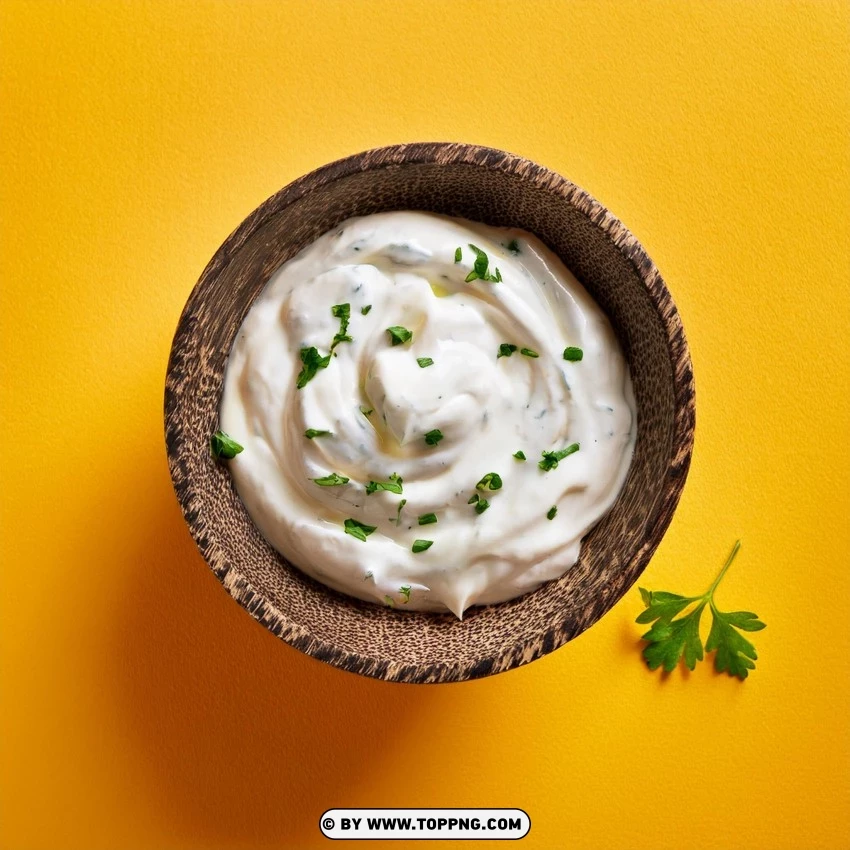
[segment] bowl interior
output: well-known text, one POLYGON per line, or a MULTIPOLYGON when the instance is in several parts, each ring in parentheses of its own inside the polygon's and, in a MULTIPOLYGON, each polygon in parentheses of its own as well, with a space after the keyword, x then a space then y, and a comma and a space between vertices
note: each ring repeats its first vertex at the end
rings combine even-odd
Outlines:
POLYGON ((581 190, 551 172, 502 152, 456 145, 418 145, 384 149, 352 157, 301 178, 260 206, 227 241, 210 263, 189 299, 175 336, 166 385, 166 436, 172 477, 190 529, 209 564, 228 590, 252 615, 285 641, 316 657, 352 671, 397 681, 430 682, 473 678, 509 669, 555 649, 595 622, 637 579, 669 523, 687 473, 693 437, 693 390, 689 356, 676 309, 655 267, 625 228, 581 190), (275 269, 324 232, 350 217, 395 209, 420 209, 533 231, 560 256, 609 315, 630 366, 638 410, 638 437, 629 477, 614 507, 585 539, 578 563, 558 580, 511 602, 469 610, 462 622, 449 615, 398 612, 346 597, 314 582, 284 560, 262 538, 237 497, 226 467, 213 461, 208 450, 209 436, 217 427, 223 376, 230 347, 246 312, 275 269))

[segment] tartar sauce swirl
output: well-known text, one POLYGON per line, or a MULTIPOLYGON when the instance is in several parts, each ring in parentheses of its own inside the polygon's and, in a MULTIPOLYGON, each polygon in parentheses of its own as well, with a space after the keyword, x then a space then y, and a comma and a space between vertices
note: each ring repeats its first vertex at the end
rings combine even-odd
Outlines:
POLYGON ((275 273, 246 316, 229 356, 221 408, 221 428, 245 447, 228 465, 245 508, 269 543, 309 576, 343 593, 401 609, 451 611, 460 618, 467 607, 509 600, 565 573, 578 559, 581 539, 613 504, 626 478, 635 443, 635 404, 627 365, 607 317, 560 260, 532 234, 426 213, 399 211, 348 220, 312 243, 275 273))

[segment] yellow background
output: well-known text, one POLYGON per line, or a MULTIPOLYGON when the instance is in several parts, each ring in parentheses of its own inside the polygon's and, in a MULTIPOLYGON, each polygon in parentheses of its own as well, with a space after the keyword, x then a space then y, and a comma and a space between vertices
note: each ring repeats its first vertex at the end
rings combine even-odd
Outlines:
POLYGON ((850 4, 846 2, 166 2, 7 2, 0 3, 0 286, 2 290, 2 731, 0 844, 13 850, 140 850, 319 847, 318 815, 331 806, 519 806, 532 816, 528 848, 837 848, 850 846, 849 433, 850 4), (746 683, 715 675, 710 664, 664 678, 647 672, 639 656, 636 588, 588 633, 540 662, 492 679, 438 688, 391 685, 346 674, 301 655, 266 632, 226 596, 197 553, 181 518, 166 468, 161 414, 164 373, 173 330, 188 292, 220 242, 258 203, 295 177, 339 156, 398 141, 447 139, 502 147, 556 169, 588 190, 632 228, 664 273, 682 314, 696 367, 698 434, 691 475, 674 522, 641 584, 690 594, 706 588, 738 535, 745 546, 718 594, 720 607, 754 609, 769 625, 756 639, 759 667, 746 683))

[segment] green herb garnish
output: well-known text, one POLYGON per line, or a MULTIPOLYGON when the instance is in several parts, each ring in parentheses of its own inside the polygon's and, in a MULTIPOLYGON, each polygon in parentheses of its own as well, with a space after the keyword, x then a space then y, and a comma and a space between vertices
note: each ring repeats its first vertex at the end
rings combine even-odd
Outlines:
POLYGON ((742 545, 740 539, 735 544, 723 568, 706 593, 700 596, 686 597, 666 592, 650 591, 639 588, 646 609, 635 619, 639 624, 653 622, 652 628, 641 637, 648 642, 642 654, 650 669, 654 670, 661 666, 668 672, 672 671, 683 656, 687 667, 693 671, 697 660, 703 660, 703 647, 699 632, 700 618, 705 607, 709 604, 712 615, 712 624, 705 646, 705 652, 715 651, 715 669, 743 680, 755 666, 757 654, 753 646, 739 631, 754 632, 765 628, 765 624, 758 619, 756 614, 748 611, 721 612, 714 603, 715 591, 742 545), (689 613, 677 619, 675 617, 696 602, 696 607, 689 613))
POLYGON ((523 451, 519 450, 513 454, 513 457, 521 461, 526 461, 527 459, 523 451))
POLYGON ((340 330, 334 337, 330 349, 332 353, 337 345, 342 342, 349 342, 353 340, 347 333, 350 317, 350 303, 335 305, 331 308, 332 315, 340 320, 340 330))
POLYGON ((365 489, 368 496, 377 491, 385 491, 397 494, 403 493, 402 487, 403 479, 396 473, 389 475, 389 481, 381 482, 369 481, 365 489))
POLYGON ((367 305, 363 307, 362 306, 361 311, 360 311, 362 315, 366 315, 371 311, 372 307, 372 305, 367 305))
POLYGON ((469 497, 468 504, 473 504, 479 502, 480 498, 478 494, 474 492, 470 498, 469 497))
POLYGON ((362 414, 367 417, 373 413, 373 409, 361 405, 359 409, 362 414))
POLYGON ((490 503, 486 499, 480 498, 475 504, 475 509, 476 513, 480 515, 490 507, 490 503))
POLYGON ((558 467, 559 461, 580 450, 580 443, 573 443, 565 448, 557 451, 542 451, 542 460, 538 462, 539 468, 545 471, 549 471, 558 467))
POLYGON ((454 259, 454 261, 456 264, 461 262, 462 258, 462 248, 458 247, 455 252, 454 259))
POLYGON ((510 357, 514 352, 518 350, 518 347, 515 345, 507 343, 502 343, 499 347, 499 351, 497 355, 497 359, 503 357, 510 357))
POLYGON ((425 525, 437 523, 438 521, 436 514, 432 513, 427 513, 429 514, 422 515, 418 517, 418 523, 420 526, 425 525))
POLYGON ((424 357, 420 358, 417 358, 417 362, 420 368, 426 368, 434 363, 433 359, 429 357, 424 357))
POLYGON ((433 540, 418 539, 413 542, 412 549, 412 553, 419 553, 428 549, 433 545, 433 540))
POLYGON ((571 346, 564 349, 563 356, 564 361, 577 362, 583 360, 583 350, 578 347, 571 346))
POLYGON ((386 329, 390 339, 392 347, 394 346, 405 343, 411 340, 413 335, 411 331, 401 326, 394 326, 386 329))
POLYGON ((384 599, 385 603, 388 607, 395 607, 395 603, 394 599, 390 596, 389 595, 385 595, 384 599))
POLYGON ((407 604, 410 600, 411 592, 412 588, 408 585, 404 585, 399 588, 400 593, 404 598, 404 603, 402 604, 407 604))
POLYGON ((331 354, 323 357, 315 347, 309 347, 300 349, 300 358, 303 365, 302 369, 298 376, 296 384, 296 388, 301 389, 311 380, 315 377, 319 369, 327 368, 331 359, 331 354))
POLYGON ((333 436, 332 432, 325 430, 314 429, 310 428, 312 429, 308 429, 304 432, 304 436, 308 439, 313 439, 319 437, 329 436, 333 436))
POLYGON ((479 279, 488 282, 501 282, 502 278, 498 268, 494 268, 495 274, 489 273, 489 259, 486 253, 470 243, 469 246, 476 256, 472 270, 465 279, 466 283, 479 279))
POLYGON ((533 350, 526 348, 522 348, 520 351, 521 354, 531 358, 538 358, 539 354, 533 350))
POLYGON ((370 526, 348 517, 344 522, 344 529, 346 533, 364 542, 367 540, 365 539, 376 530, 376 526, 370 526))
POLYGON ((243 446, 234 440, 227 434, 221 430, 217 430, 212 436, 210 440, 211 451, 214 457, 221 459, 231 459, 244 450, 243 446))
POLYGON ((548 520, 553 520, 557 513, 557 506, 552 506, 549 510, 546 515, 548 520))
POLYGON ((514 237, 506 246, 507 250, 512 254, 517 255, 520 251, 518 240, 514 237))
POLYGON ((501 477, 497 473, 491 472, 485 475, 476 485, 476 490, 481 490, 488 489, 493 491, 501 489, 503 485, 501 477))
POLYGON ((397 515, 395 519, 389 517, 388 521, 393 522, 398 526, 400 526, 400 520, 401 512, 407 502, 407 499, 401 499, 399 503, 397 511, 397 515))
POLYGON ((425 441, 428 445, 435 446, 442 440, 444 436, 439 429, 433 429, 425 434, 424 437, 425 441))
POLYGON ((320 486, 336 486, 348 483, 351 480, 347 477, 338 475, 337 473, 333 472, 326 476, 318 478, 311 479, 320 486))

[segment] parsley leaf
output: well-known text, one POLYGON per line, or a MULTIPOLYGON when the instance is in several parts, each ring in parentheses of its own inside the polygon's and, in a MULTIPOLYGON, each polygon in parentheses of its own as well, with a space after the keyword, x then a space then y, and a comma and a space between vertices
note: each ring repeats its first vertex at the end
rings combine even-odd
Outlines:
POLYGON ((412 549, 412 553, 419 553, 428 549, 433 545, 433 540, 418 539, 413 542, 412 549))
POLYGON ((401 326, 393 326, 386 329, 390 339, 392 347, 394 346, 405 343, 411 340, 413 335, 411 331, 401 326))
POLYGON ((426 444, 433 446, 435 446, 445 437, 439 429, 433 429, 425 434, 424 437, 426 444))
POLYGON ((434 363, 433 359, 429 357, 424 357, 420 358, 417 358, 417 362, 420 368, 426 368, 434 363))
POLYGON ((336 486, 348 483, 351 480, 347 477, 338 475, 337 473, 333 472, 326 476, 318 478, 311 479, 320 486, 336 486))
POLYGON ((327 368, 331 359, 331 354, 323 357, 315 347, 309 347, 300 349, 300 358, 303 365, 302 369, 298 376, 296 384, 296 389, 301 389, 311 380, 315 377, 319 369, 327 368))
POLYGON ((523 451, 519 450, 513 454, 513 457, 521 461, 526 461, 527 459, 523 451))
POLYGON ((757 656, 754 646, 739 632, 744 631, 758 631, 766 627, 755 614, 747 611, 722 612, 715 606, 714 593, 740 548, 741 542, 737 541, 723 568, 707 592, 701 596, 687 597, 672 593, 651 591, 639 588, 646 609, 636 618, 639 623, 653 622, 652 628, 641 637, 649 643, 643 650, 643 656, 650 669, 654 670, 663 665, 666 671, 671 672, 683 656, 689 669, 694 669, 697 660, 703 660, 703 647, 699 632, 700 617, 708 604, 712 615, 712 624, 705 646, 705 652, 715 652, 715 669, 743 680, 755 666, 757 656), (694 603, 697 607, 683 616, 674 619, 694 603))
POLYGON ((399 592, 404 598, 403 604, 407 604, 410 600, 411 592, 412 588, 408 585, 404 585, 399 588, 399 592))
POLYGON ((496 472, 490 472, 483 476, 476 485, 476 490, 482 490, 486 489, 495 490, 499 490, 504 485, 501 478, 496 472))
POLYGON ((407 499, 401 499, 398 506, 396 518, 389 517, 387 521, 394 522, 397 526, 400 526, 400 518, 402 510, 407 503, 407 499))
POLYGON ((494 269, 495 274, 489 273, 489 258, 485 252, 470 243, 469 246, 476 256, 472 270, 465 279, 466 283, 479 279, 486 282, 501 282, 502 278, 498 268, 494 269))
POLYGON ((565 448, 557 451, 542 451, 542 460, 538 462, 539 468, 545 471, 549 471, 558 467, 560 461, 572 454, 580 450, 580 443, 573 443, 565 448))
POLYGON ((514 237, 506 246, 507 250, 511 253, 515 255, 520 254, 520 249, 518 240, 514 237))
POLYGON ((531 358, 538 358, 540 354, 528 348, 522 348, 520 352, 521 354, 531 358))
POLYGON ((557 506, 552 506, 549 510, 546 515, 548 520, 553 520, 557 513, 557 506))
POLYGON ((214 457, 221 459, 231 459, 244 450, 243 446, 234 440, 227 434, 218 429, 212 436, 210 440, 211 451, 214 457))
POLYGON ((571 346, 564 349, 563 358, 565 361, 576 362, 583 360, 583 350, 578 347, 571 346))
POLYGON ((350 303, 335 305, 330 309, 333 316, 340 319, 340 331, 335 335, 329 351, 333 352, 337 345, 342 342, 349 342, 353 340, 347 333, 350 317, 350 303))
POLYGON ((361 405, 359 409, 362 414, 367 417, 373 413, 373 409, 361 405))
POLYGON ((490 507, 490 503, 485 499, 479 498, 475 504, 475 509, 476 513, 480 515, 490 507))
POLYGON ((311 429, 308 429, 304 432, 304 436, 308 439, 313 439, 318 437, 329 436, 333 436, 332 432, 327 430, 311 429))
POLYGON ((436 514, 432 513, 427 513, 429 514, 422 515, 418 517, 418 523, 421 527, 421 525, 433 524, 438 522, 436 514))
POLYGON ((503 357, 510 357, 514 352, 518 350, 518 347, 515 345, 507 343, 502 343, 499 347, 499 351, 497 355, 497 359, 503 357))
POLYGON ((366 493, 369 495, 377 491, 385 491, 397 494, 403 493, 402 487, 403 479, 396 473, 389 475, 390 480, 386 482, 380 482, 370 481, 366 487, 366 493))
POLYGON ((365 316, 366 315, 371 311, 372 307, 371 303, 370 305, 365 306, 361 308, 361 314, 365 316))
POLYGON ((462 259, 462 248, 458 247, 455 252, 454 259, 455 264, 460 263, 462 259))
POLYGON ((348 517, 344 522, 344 528, 346 533, 364 542, 367 540, 365 539, 376 530, 376 526, 370 526, 348 517))

